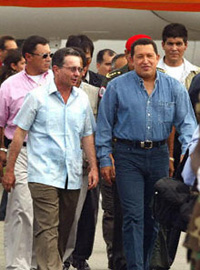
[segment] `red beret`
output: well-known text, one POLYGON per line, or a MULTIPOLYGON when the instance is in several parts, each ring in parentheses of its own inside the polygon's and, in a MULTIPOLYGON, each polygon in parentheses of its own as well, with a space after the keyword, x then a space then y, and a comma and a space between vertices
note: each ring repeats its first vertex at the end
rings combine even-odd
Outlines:
POLYGON ((139 39, 146 38, 151 39, 151 37, 147 35, 141 34, 137 34, 139 35, 135 35, 129 38, 126 43, 125 46, 128 51, 131 51, 131 45, 136 41, 139 39))

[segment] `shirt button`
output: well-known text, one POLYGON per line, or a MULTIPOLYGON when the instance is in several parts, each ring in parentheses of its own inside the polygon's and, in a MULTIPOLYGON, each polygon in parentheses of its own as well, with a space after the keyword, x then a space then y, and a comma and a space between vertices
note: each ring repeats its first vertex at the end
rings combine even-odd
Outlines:
POLYGON ((148 116, 151 116, 150 112, 149 114, 148 112, 148 116))
POLYGON ((150 126, 148 126, 148 129, 150 129, 150 126))

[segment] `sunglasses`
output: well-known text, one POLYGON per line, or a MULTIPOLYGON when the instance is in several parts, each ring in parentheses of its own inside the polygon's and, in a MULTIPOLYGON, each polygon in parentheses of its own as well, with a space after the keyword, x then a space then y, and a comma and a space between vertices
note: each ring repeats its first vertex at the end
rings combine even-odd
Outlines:
POLYGON ((32 53, 30 54, 40 56, 44 59, 45 59, 49 56, 51 59, 53 57, 53 53, 43 53, 45 54, 40 53, 42 54, 32 53))

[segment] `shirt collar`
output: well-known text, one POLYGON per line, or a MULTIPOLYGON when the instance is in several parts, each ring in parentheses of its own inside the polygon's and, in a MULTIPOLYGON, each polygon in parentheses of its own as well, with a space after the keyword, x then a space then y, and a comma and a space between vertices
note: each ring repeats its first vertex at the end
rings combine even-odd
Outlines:
MULTIPOLYGON (((52 83, 50 87, 48 87, 48 91, 49 95, 53 94, 54 93, 59 92, 56 85, 54 80, 52 80, 52 83)), ((72 88, 71 95, 72 95, 76 97, 79 93, 79 88, 78 88, 74 86, 72 88)))
MULTIPOLYGON (((134 70, 135 76, 137 80, 140 85, 140 86, 144 86, 144 81, 134 70)), ((155 82, 156 84, 158 80, 159 82, 159 73, 156 69, 156 77, 155 82)))
MULTIPOLYGON (((28 76, 30 76, 26 71, 25 69, 21 71, 23 75, 29 78, 31 78, 28 76)), ((42 77, 44 78, 49 74, 49 70, 45 72, 42 74, 42 77)), ((38 75, 40 75, 39 73, 38 75)))
MULTIPOLYGON (((197 71, 198 69, 198 67, 190 63, 187 59, 183 58, 184 70, 188 73, 193 71, 197 71)), ((162 58, 161 58, 158 64, 158 68, 159 67, 165 70, 165 65, 166 65, 164 61, 165 56, 162 58)))
MULTIPOLYGON (((49 70, 45 71, 43 74, 42 72, 42 77, 44 77, 44 78, 49 74, 49 70)), ((21 71, 24 75, 29 76, 31 75, 27 73, 26 70, 27 69, 24 69, 21 71)), ((38 75, 40 75, 39 73, 38 75)))

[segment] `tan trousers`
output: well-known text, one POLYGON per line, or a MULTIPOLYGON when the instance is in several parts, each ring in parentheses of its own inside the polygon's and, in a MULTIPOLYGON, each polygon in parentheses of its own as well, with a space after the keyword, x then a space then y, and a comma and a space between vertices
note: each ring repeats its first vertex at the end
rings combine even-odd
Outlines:
POLYGON ((73 222, 77 204, 80 190, 73 190, 59 189, 54 187, 36 183, 29 183, 29 186, 31 193, 33 201, 34 217, 34 228, 35 240, 36 258, 38 266, 38 270, 62 270, 63 268, 62 258, 64 253, 71 228, 73 222))
POLYGON ((8 196, 8 202, 6 211, 6 215, 4 229, 4 242, 5 252, 6 266, 6 270, 30 270, 31 266, 32 251, 33 239, 33 215, 32 200, 30 192, 27 181, 27 158, 26 147, 22 147, 21 151, 17 159, 15 166, 15 179, 16 177, 15 187, 8 196))
POLYGON ((77 205, 75 216, 71 229, 66 248, 64 255, 63 260, 64 261, 69 258, 70 254, 71 255, 75 248, 77 235, 78 222, 81 214, 82 209, 84 204, 88 189, 88 174, 85 169, 85 173, 83 174, 83 178, 82 185, 79 198, 77 205))

